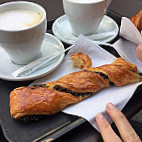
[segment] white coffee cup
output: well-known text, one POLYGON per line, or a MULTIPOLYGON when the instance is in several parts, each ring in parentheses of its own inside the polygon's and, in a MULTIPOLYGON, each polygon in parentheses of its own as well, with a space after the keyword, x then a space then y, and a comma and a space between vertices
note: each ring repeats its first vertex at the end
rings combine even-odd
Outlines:
POLYGON ((29 26, 29 27, 21 29, 7 29, 4 27, 0 26, 0 44, 3 48, 8 54, 10 58, 14 63, 19 64, 26 64, 37 58, 40 54, 41 46, 46 32, 47 24, 46 13, 44 9, 39 5, 35 3, 31 2, 19 1, 15 2, 10 2, 0 5, 0 14, 11 11, 13 12, 13 10, 18 11, 19 9, 19 11, 23 10, 24 12, 28 10, 29 11, 33 11, 38 13, 39 15, 40 13, 41 19, 36 23, 32 23, 34 24, 29 26))
POLYGON ((73 34, 76 36, 78 36, 80 34, 88 35, 92 35, 92 34, 96 33, 101 21, 102 20, 107 8, 108 8, 109 4, 110 4, 111 0, 63 0, 63 5, 64 11, 68 19, 72 29, 73 34))

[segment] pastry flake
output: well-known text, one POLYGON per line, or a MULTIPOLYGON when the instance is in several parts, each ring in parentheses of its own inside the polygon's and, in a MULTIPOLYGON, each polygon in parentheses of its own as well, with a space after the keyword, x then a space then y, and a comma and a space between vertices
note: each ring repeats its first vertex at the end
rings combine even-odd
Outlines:
POLYGON ((90 57, 87 55, 81 52, 76 52, 78 53, 73 53, 70 58, 70 60, 74 61, 73 62, 73 66, 76 67, 77 67, 83 70, 91 67, 92 66, 92 62, 90 57))

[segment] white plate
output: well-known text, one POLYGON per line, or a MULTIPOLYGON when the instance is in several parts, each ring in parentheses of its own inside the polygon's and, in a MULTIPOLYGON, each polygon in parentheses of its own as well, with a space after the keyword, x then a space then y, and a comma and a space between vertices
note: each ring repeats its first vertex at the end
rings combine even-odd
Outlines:
MULTIPOLYGON (((17 65, 12 63, 9 57, 5 51, 0 47, 0 58, 1 56, 0 65, 0 78, 5 80, 14 81, 23 81, 36 79, 44 76, 48 74, 54 70, 59 66, 62 61, 64 57, 64 54, 63 54, 53 61, 47 66, 27 76, 23 77, 14 77, 10 74, 12 73, 16 70, 21 67, 21 65, 17 65)), ((64 47, 60 40, 59 40, 54 36, 50 34, 46 33, 41 50, 41 56, 46 56, 50 54, 52 54, 57 51, 63 51, 64 49, 64 47)))
MULTIPOLYGON (((96 34, 88 36, 87 37, 92 40, 96 41, 105 42, 109 42, 115 38, 118 34, 119 30, 118 26, 115 21, 111 18, 105 15, 102 21, 96 34)), ((67 44, 72 44, 76 41, 77 37, 72 34, 72 30, 66 15, 64 15, 60 17, 53 23, 52 30, 55 36, 56 36, 62 41, 67 44)))

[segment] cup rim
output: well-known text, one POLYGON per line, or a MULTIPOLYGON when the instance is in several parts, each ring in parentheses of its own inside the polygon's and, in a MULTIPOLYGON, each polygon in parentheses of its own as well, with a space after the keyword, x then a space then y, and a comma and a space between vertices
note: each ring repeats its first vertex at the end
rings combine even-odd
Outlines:
POLYGON ((71 3, 80 4, 85 4, 83 5, 87 4, 87 5, 95 3, 99 3, 107 0, 100 0, 95 2, 91 1, 93 2, 81 2, 69 0, 63 0, 71 3))
POLYGON ((30 30, 36 27, 42 23, 46 18, 46 12, 44 8, 40 5, 34 2, 20 1, 13 1, 11 2, 7 2, 0 5, 0 8, 7 5, 15 4, 19 3, 20 4, 25 3, 23 4, 28 4, 33 5, 37 7, 42 11, 43 15, 41 21, 34 25, 28 28, 19 30, 14 30, 0 29, 0 31, 9 32, 18 32, 30 30))

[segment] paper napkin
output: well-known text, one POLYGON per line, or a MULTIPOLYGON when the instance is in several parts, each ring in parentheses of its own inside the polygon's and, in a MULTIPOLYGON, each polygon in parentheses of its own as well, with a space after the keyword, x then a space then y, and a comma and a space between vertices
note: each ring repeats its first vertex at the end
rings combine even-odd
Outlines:
POLYGON ((137 65, 138 69, 139 70, 137 71, 142 73, 142 63, 137 57, 136 52, 136 48, 138 44, 142 44, 142 36, 140 32, 139 32, 135 26, 128 18, 124 17, 123 17, 121 22, 120 35, 122 38, 115 43, 113 47, 116 49, 120 56, 124 58, 125 60, 130 62, 136 65, 137 65))
MULTIPOLYGON (((105 115, 109 122, 112 122, 108 115, 106 114, 105 109, 107 103, 111 102, 117 106, 120 110, 122 110, 133 94, 136 89, 141 83, 134 83, 136 84, 132 84, 121 87, 111 87, 104 89, 101 91, 95 94, 91 97, 81 102, 74 105, 72 105, 63 110, 64 113, 75 115, 82 117, 88 121, 94 128, 98 129, 94 118, 98 112, 102 112, 105 115)), ((49 75, 35 81, 34 84, 38 84, 50 81, 52 81, 56 80, 61 77, 75 71, 78 71, 79 69, 73 67, 72 62, 73 61, 69 60, 71 54, 77 52, 82 52, 90 56, 93 62, 93 67, 99 66, 104 64, 108 64, 111 63, 116 60, 116 57, 115 57, 107 51, 96 45, 90 40, 86 38, 83 36, 79 36, 79 37, 75 43, 73 48, 69 51, 60 67, 49 75)))

